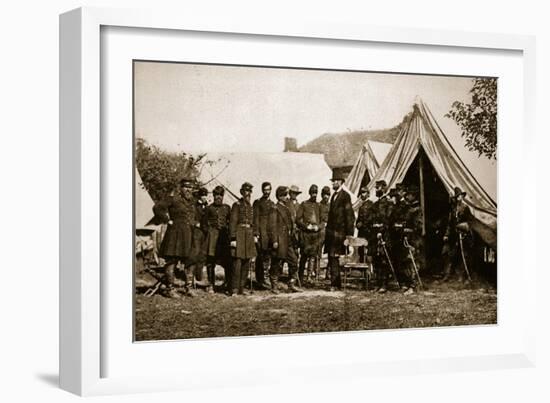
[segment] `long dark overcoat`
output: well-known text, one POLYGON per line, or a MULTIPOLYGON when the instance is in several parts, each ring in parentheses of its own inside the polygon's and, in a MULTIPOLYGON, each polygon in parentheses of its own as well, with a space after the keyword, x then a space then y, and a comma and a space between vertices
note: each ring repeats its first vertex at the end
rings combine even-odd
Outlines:
POLYGON ((321 230, 320 207, 319 203, 310 200, 306 200, 299 205, 296 215, 296 223, 300 231, 301 239, 302 253, 306 256, 317 256, 319 248, 319 231, 321 230), (309 225, 315 226, 317 229, 308 229, 309 225))
POLYGON ((286 259, 289 253, 289 248, 293 247, 294 233, 294 224, 292 218, 292 214, 287 205, 281 203, 277 203, 274 208, 271 217, 268 229, 270 242, 271 245, 276 242, 278 243, 278 247, 273 249, 273 256, 282 259, 286 259))
POLYGON ((229 255, 229 228, 230 206, 226 204, 210 204, 206 210, 207 234, 206 251, 208 256, 224 259, 229 255))
POLYGON ((353 236, 354 230, 355 218, 350 195, 343 188, 339 191, 334 193, 331 198, 325 237, 325 252, 331 255, 341 255, 345 254, 345 249, 344 242, 347 236, 353 236))
POLYGON ((259 246, 262 251, 269 251, 269 245, 268 226, 270 217, 275 205, 273 201, 267 198, 263 197, 254 201, 253 206, 253 211, 255 223, 255 227, 258 229, 259 235, 259 246))
POLYGON ((156 223, 168 223, 170 219, 173 223, 168 225, 159 250, 159 255, 164 258, 172 258, 185 259, 190 256, 193 242, 193 231, 194 227, 197 222, 196 211, 194 198, 187 199, 179 195, 173 195, 155 204, 153 208, 156 223))
POLYGON ((256 257, 257 253, 254 240, 254 236, 258 236, 258 231, 254 226, 253 209, 250 203, 241 198, 236 202, 233 205, 231 209, 229 229, 230 237, 231 241, 236 241, 236 247, 231 249, 231 253, 232 257, 242 259, 248 259, 256 257))

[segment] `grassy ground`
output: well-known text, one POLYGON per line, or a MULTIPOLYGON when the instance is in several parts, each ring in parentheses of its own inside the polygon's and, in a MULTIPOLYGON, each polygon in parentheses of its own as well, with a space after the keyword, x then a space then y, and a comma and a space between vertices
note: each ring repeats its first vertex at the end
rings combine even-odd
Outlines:
POLYGON ((384 294, 350 288, 345 292, 328 292, 319 287, 300 293, 282 293, 276 296, 266 291, 255 291, 251 295, 228 297, 222 294, 208 294, 199 290, 195 298, 168 299, 158 295, 149 298, 137 293, 135 304, 135 335, 137 341, 213 337, 300 333, 442 326, 488 324, 495 324, 497 320, 497 298, 495 289, 478 284, 466 289, 456 283, 439 284, 431 281, 424 290, 407 296, 395 291, 384 294))

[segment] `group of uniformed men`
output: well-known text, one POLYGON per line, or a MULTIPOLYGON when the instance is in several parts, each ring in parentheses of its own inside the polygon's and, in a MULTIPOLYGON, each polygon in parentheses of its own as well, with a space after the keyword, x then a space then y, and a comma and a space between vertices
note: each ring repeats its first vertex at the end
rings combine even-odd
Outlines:
MULTIPOLYGON (((208 192, 205 188, 196 189, 194 180, 186 178, 181 180, 179 192, 155 204, 153 210, 157 223, 164 223, 168 225, 158 253, 165 259, 164 295, 170 298, 179 298, 180 294, 175 286, 175 278, 179 274, 184 282, 183 295, 193 296, 192 285, 193 277, 201 280, 204 265, 207 273, 207 292, 214 293, 215 265, 223 266, 225 273, 224 289, 227 295, 243 294, 251 263, 255 259, 255 276, 258 286, 277 295, 282 288, 279 281, 284 263, 288 266, 287 290, 300 293, 302 287, 309 284, 320 272, 320 261, 323 250, 328 256, 326 279, 330 279, 330 291, 341 288, 340 257, 346 254, 346 240, 352 238, 357 227, 358 236, 367 240, 368 244, 359 250, 360 259, 365 262, 371 262, 375 272, 377 292, 383 293, 388 290, 388 283, 391 273, 405 294, 413 293, 419 279, 418 268, 424 264, 421 260, 421 213, 418 200, 418 187, 399 184, 388 192, 385 181, 376 182, 376 201, 370 200, 367 187, 360 189, 361 204, 356 218, 352 207, 350 195, 343 188, 344 178, 333 175, 332 190, 326 185, 321 191, 321 200, 317 202, 318 188, 314 183, 309 189, 309 199, 299 203, 296 198, 301 192, 297 186, 278 186, 275 192, 276 202, 271 200, 272 185, 268 182, 261 184, 262 196, 251 203, 253 186, 246 181, 240 188, 241 198, 230 207, 223 202, 225 188, 219 185, 213 189, 213 201, 209 206, 206 199, 208 192), (184 270, 177 270, 179 263, 184 266, 184 270)), ((457 187, 449 218, 449 224, 444 238, 445 280, 455 270, 461 275, 457 251, 458 239, 457 230, 458 224, 468 218, 469 210, 461 201, 465 194, 457 187)))

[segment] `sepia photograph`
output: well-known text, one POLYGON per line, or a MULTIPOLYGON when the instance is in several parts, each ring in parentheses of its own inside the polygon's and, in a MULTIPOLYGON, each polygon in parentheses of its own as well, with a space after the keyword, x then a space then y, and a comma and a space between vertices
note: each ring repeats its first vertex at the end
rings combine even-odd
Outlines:
POLYGON ((134 229, 134 341, 145 341, 299 334, 497 324, 497 78, 280 67, 210 64, 133 60, 134 205, 134 229))

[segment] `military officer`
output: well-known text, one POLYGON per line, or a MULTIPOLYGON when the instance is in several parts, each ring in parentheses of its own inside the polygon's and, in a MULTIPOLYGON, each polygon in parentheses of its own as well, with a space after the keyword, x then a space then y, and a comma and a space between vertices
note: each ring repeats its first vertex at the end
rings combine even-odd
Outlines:
POLYGON ((229 226, 230 206, 223 202, 225 190, 222 186, 216 186, 213 191, 214 202, 208 206, 206 210, 207 234, 206 248, 207 256, 206 265, 209 284, 208 289, 209 294, 214 292, 215 278, 215 269, 216 263, 224 267, 226 287, 231 288, 231 257, 229 251, 229 226))
MULTIPOLYGON (((373 211, 373 201, 369 197, 369 193, 368 188, 365 186, 360 189, 360 196, 361 204, 359 208, 356 223, 356 227, 358 230, 358 237, 366 239, 368 241, 372 239, 373 233, 372 221, 374 212, 373 211)), ((366 261, 366 256, 370 256, 374 255, 370 251, 374 246, 369 244, 367 247, 361 246, 358 251, 359 257, 362 262, 366 261)))
MULTIPOLYGON (((320 220, 320 227, 318 245, 319 245, 318 252, 318 259, 319 265, 318 270, 320 270, 320 261, 322 256, 323 248, 325 240, 326 229, 326 225, 328 221, 328 214, 330 206, 329 202, 331 193, 329 186, 324 186, 321 191, 321 200, 319 204, 320 220)), ((326 274, 326 280, 329 276, 329 271, 327 267, 326 274)))
POLYGON ((405 288, 406 286, 405 294, 412 294, 417 285, 416 282, 417 280, 415 266, 418 271, 418 275, 420 275, 421 265, 420 267, 422 247, 422 216, 418 198, 419 190, 414 184, 407 188, 405 195, 405 199, 406 207, 404 212, 403 231, 403 239, 402 243, 404 250, 403 259, 400 264, 405 267, 405 275, 401 281, 405 288))
POLYGON ((255 263, 255 270, 256 280, 261 287, 267 289, 271 289, 270 285, 267 281, 269 277, 269 273, 271 261, 271 254, 267 229, 270 217, 275 204, 270 198, 272 187, 269 182, 264 182, 262 185, 262 197, 254 201, 253 206, 255 225, 259 232, 258 253, 255 263))
POLYGON ((403 242, 404 238, 405 216, 408 206, 402 198, 403 190, 401 185, 398 191, 398 188, 391 189, 388 195, 390 200, 388 212, 388 229, 389 245, 386 246, 389 248, 391 258, 395 268, 398 283, 400 284, 403 292, 408 291, 408 266, 402 263, 407 261, 407 252, 404 247, 403 242))
POLYGON ((454 268, 457 275, 458 281, 468 283, 469 279, 464 279, 465 271, 464 262, 469 263, 470 259, 470 250, 473 243, 473 239, 469 225, 472 215, 471 211, 464 201, 466 194, 460 187, 454 187, 454 195, 452 198, 447 227, 445 234, 443 238, 444 244, 442 253, 444 262, 444 276, 442 280, 447 282, 454 268))
MULTIPOLYGON (((164 258, 166 263, 164 268, 165 272, 165 281, 166 289, 162 292, 166 297, 173 298, 179 298, 179 295, 175 288, 175 272, 177 264, 180 262, 187 266, 191 253, 194 227, 198 223, 196 214, 195 203, 192 192, 194 181, 190 178, 183 178, 180 182, 179 191, 158 202, 154 205, 153 210, 155 216, 153 220, 154 224, 167 224, 167 228, 159 250, 159 255, 164 258)), ((189 296, 193 295, 190 288, 190 276, 184 272, 184 293, 189 296)))
POLYGON ((195 200, 196 217, 197 223, 193 229, 193 238, 190 258, 188 262, 189 270, 198 281, 202 281, 203 269, 206 262, 206 242, 207 230, 206 213, 208 190, 202 186, 194 192, 195 200))
POLYGON ((234 203, 231 209, 229 228, 231 254, 233 258, 233 273, 232 290, 228 293, 233 296, 236 292, 240 295, 244 295, 244 287, 247 277, 247 272, 250 266, 251 259, 256 257, 256 245, 258 241, 258 230, 254 226, 253 208, 250 201, 253 187, 250 183, 246 182, 241 186, 240 192, 242 197, 234 203))
POLYGON ((283 264, 286 262, 288 266, 289 278, 288 287, 289 291, 298 292, 302 290, 296 285, 298 278, 297 268, 298 262, 294 241, 295 225, 293 221, 291 212, 288 206, 288 188, 285 186, 279 186, 276 190, 276 194, 277 202, 272 212, 268 229, 273 256, 270 275, 272 292, 278 294, 278 281, 283 264))
POLYGON ((304 284, 304 273, 307 262, 308 270, 307 281, 311 282, 311 275, 315 277, 318 267, 319 232, 321 228, 320 213, 320 207, 317 201, 318 189, 317 185, 313 184, 308 191, 310 198, 299 205, 297 212, 296 223, 301 235, 301 250, 299 268, 299 275, 300 283, 304 284))
POLYGON ((373 255, 373 263, 377 280, 377 291, 384 294, 387 290, 390 269, 387 252, 389 252, 388 235, 390 204, 390 200, 386 194, 387 188, 387 183, 383 180, 375 181, 376 197, 378 198, 373 205, 373 236, 368 244, 377 245, 373 255))

